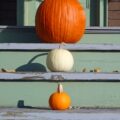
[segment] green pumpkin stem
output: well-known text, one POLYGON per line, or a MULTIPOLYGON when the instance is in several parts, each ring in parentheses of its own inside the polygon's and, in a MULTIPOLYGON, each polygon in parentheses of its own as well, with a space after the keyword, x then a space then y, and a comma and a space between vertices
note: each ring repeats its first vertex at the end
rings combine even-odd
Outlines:
POLYGON ((63 88, 62 84, 59 83, 58 86, 57 91, 58 93, 62 93, 63 92, 63 88))

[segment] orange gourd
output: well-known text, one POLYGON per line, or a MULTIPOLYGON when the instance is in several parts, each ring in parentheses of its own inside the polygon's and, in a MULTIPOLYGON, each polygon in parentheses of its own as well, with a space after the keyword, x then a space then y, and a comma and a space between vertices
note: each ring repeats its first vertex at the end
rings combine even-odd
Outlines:
POLYGON ((43 40, 43 42, 52 43, 62 43, 60 42, 69 43, 75 43, 79 41, 83 35, 85 30, 86 20, 85 12, 83 8, 78 0, 44 0, 40 5, 36 13, 35 24, 36 32, 39 38, 43 40))
POLYGON ((56 110, 64 110, 69 108, 71 103, 71 101, 70 97, 67 93, 63 91, 63 88, 61 84, 58 84, 57 92, 53 93, 50 97, 49 100, 49 104, 51 108, 51 109, 56 110))

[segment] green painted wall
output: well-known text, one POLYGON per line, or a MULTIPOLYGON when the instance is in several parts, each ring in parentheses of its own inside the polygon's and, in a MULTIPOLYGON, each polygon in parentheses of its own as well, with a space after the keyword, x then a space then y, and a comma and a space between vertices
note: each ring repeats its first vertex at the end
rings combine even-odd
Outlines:
POLYGON ((92 44, 99 43, 97 44, 102 43, 100 44, 105 43, 109 43, 120 44, 120 34, 96 34, 92 33, 94 34, 85 34, 81 40, 80 43, 90 43, 92 44))
MULTIPOLYGON (((65 82, 64 84, 63 82, 64 88, 64 90, 71 96, 72 102, 72 106, 89 107, 120 107, 120 93, 119 95, 120 88, 120 84, 118 83, 100 83, 92 82, 94 83, 82 82, 77 83, 71 82, 65 82), (72 89, 70 88, 74 88, 74 92, 72 89)), ((57 84, 52 82, 53 83, 47 82, 0 82, 0 106, 9 107, 16 107, 18 103, 19 100, 24 100, 24 102, 26 106, 41 107, 49 107, 48 102, 49 96, 55 91, 56 91, 57 84)))
MULTIPOLYGON (((72 71, 75 72, 81 72, 83 68, 87 68, 88 72, 93 69, 97 67, 100 67, 103 73, 104 72, 111 72, 116 70, 120 70, 120 53, 118 52, 114 53, 110 52, 76 52, 72 52, 73 56, 74 56, 74 60, 75 62, 74 67, 72 71)), ((12 69, 16 69, 18 71, 45 71, 46 68, 47 70, 46 64, 46 60, 47 52, 0 52, 0 66, 1 68, 12 69)))
POLYGON ((17 43, 15 42, 22 43, 20 42, 25 43, 34 42, 32 43, 36 42, 40 42, 39 41, 35 32, 35 31, 34 27, 33 29, 29 28, 31 29, 21 28, 18 27, 17 29, 11 28, 8 26, 9 27, 1 28, 0 29, 0 43, 17 43))
MULTIPOLYGON (((29 28, 25 27, 19 28, 20 27, 16 28, 6 27, 4 28, 0 28, 0 43, 37 43, 37 42, 39 43, 40 41, 37 36, 35 32, 35 28, 33 27, 27 27, 29 28)), ((91 33, 89 34, 84 34, 80 42, 78 43, 88 43, 92 44, 97 43, 114 43, 119 44, 120 42, 120 34, 118 33, 114 34, 114 33, 109 34, 105 33, 107 34, 91 33)))

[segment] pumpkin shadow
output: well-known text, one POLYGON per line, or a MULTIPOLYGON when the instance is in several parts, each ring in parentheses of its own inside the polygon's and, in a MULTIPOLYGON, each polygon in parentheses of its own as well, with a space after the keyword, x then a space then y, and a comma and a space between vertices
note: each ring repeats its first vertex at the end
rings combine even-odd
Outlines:
POLYGON ((46 107, 35 107, 30 105, 28 106, 29 105, 24 105, 24 100, 18 100, 17 107, 18 108, 29 109, 33 109, 46 110, 50 110, 50 108, 46 107))
POLYGON ((49 54, 47 53, 42 53, 44 54, 39 54, 35 56, 30 60, 29 61, 28 63, 21 66, 17 68, 16 69, 17 72, 46 72, 47 71, 45 66, 39 63, 32 63, 36 58, 49 54))

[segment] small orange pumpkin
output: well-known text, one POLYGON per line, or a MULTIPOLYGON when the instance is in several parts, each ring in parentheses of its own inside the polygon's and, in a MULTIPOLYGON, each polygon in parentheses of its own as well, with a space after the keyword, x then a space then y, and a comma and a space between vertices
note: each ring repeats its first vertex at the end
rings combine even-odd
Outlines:
POLYGON ((63 87, 62 84, 58 84, 57 92, 54 93, 50 96, 49 100, 49 104, 51 108, 51 109, 56 110, 64 110, 69 108, 71 103, 71 101, 70 97, 67 93, 63 91, 63 87))
POLYGON ((44 0, 40 5, 36 13, 35 24, 36 32, 39 38, 43 40, 43 42, 52 43, 62 43, 60 42, 69 43, 75 43, 79 41, 83 35, 85 30, 86 20, 85 12, 82 6, 78 0, 44 0))

